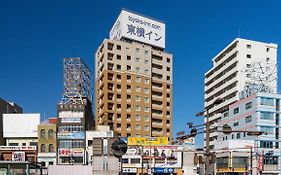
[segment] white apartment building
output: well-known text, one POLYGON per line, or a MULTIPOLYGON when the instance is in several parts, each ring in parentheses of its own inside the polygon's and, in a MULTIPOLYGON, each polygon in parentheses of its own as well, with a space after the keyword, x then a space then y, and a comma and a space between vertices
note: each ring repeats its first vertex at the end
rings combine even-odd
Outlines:
MULTIPOLYGON (((238 38, 237 38, 212 59, 213 67, 205 73, 205 91, 204 104, 205 108, 210 114, 210 118, 211 128, 216 129, 217 127, 216 123, 220 120, 221 116, 218 114, 227 110, 229 106, 241 98, 251 95, 255 91, 263 91, 276 93, 277 89, 277 44, 265 43, 254 41, 238 38), (213 105, 214 101, 219 98, 223 98, 223 102, 218 105, 213 105)), ((212 150, 217 139, 217 133, 213 131, 210 135, 210 145, 212 150)))

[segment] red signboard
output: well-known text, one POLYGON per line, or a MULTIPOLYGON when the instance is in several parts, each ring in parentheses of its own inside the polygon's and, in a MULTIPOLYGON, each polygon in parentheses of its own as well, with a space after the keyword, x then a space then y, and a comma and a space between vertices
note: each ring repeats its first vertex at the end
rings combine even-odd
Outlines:
POLYGON ((259 155, 258 158, 258 169, 259 171, 263 171, 263 155, 259 155))

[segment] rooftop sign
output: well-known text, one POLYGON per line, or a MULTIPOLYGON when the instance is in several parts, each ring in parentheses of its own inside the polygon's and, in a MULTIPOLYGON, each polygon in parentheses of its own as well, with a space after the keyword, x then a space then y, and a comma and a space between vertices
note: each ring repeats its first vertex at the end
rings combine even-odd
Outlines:
POLYGON ((110 39, 118 39, 125 38, 134 40, 145 43, 162 48, 165 48, 165 24, 162 22, 134 13, 124 10, 122 10, 119 16, 113 26, 110 32, 110 39))

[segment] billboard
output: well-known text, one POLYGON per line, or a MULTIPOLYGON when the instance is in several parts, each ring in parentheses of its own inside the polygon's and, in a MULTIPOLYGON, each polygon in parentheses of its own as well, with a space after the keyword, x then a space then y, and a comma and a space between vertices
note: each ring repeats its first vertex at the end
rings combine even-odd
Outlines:
POLYGON ((0 146, 0 150, 3 151, 5 151, 18 150, 23 151, 36 151, 37 149, 37 147, 35 146, 0 146))
POLYGON ((124 157, 129 158, 135 158, 142 157, 144 160, 145 163, 146 161, 145 160, 154 160, 153 161, 157 167, 181 167, 182 153, 182 147, 180 146, 167 145, 169 146, 129 146, 127 152, 124 156, 124 157))
POLYGON ((128 145, 135 146, 133 145, 145 146, 149 146, 153 145, 151 146, 162 145, 167 145, 169 144, 168 137, 128 137, 128 145))
POLYGON ((25 161, 25 152, 13 152, 12 155, 12 161, 25 161))
POLYGON ((61 132, 57 134, 58 139, 85 139, 85 133, 81 131, 79 132, 61 132))
POLYGON ((84 153, 84 149, 82 148, 75 148, 71 149, 63 148, 59 148, 58 151, 59 156, 63 157, 64 156, 69 157, 67 156, 76 157, 83 157, 84 153))
POLYGON ((39 129, 37 127, 40 123, 40 114, 35 114, 3 114, 3 136, 7 138, 37 138, 38 136, 37 130, 39 129))
POLYGON ((71 111, 63 111, 59 112, 59 118, 83 118, 84 114, 83 116, 83 112, 71 111))
POLYGON ((122 10, 119 16, 111 29, 109 38, 112 39, 117 39, 126 38, 138 41, 145 43, 162 48, 165 48, 165 25, 164 23, 154 19, 146 17, 142 15, 134 13, 131 12, 126 10, 122 10))

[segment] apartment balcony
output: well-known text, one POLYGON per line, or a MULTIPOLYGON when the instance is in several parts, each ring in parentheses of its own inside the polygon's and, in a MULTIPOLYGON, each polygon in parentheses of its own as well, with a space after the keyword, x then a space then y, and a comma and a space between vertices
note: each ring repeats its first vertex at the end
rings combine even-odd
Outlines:
MULTIPOLYGON (((218 83, 224 80, 231 75, 236 72, 237 72, 238 75, 238 71, 235 67, 233 68, 221 76, 220 78, 216 79, 211 83, 207 86, 205 86, 205 92, 207 91, 218 83)), ((210 81, 205 81, 205 83, 208 82, 210 81)), ((230 81, 232 81, 231 79, 230 81)))
POLYGON ((219 87, 215 89, 208 94, 207 93, 205 99, 206 97, 206 99, 217 93, 222 90, 224 90, 229 86, 235 82, 239 81, 237 79, 237 77, 234 78, 227 82, 223 84, 219 87))
POLYGON ((152 122, 152 126, 153 125, 152 127, 159 127, 162 128, 163 126, 163 122, 152 122))
MULTIPOLYGON (((229 90, 224 92, 218 96, 214 98, 208 102, 207 101, 205 106, 207 106, 212 105, 215 100, 221 96, 224 96, 229 95, 235 92, 236 90, 237 92, 237 88, 233 87, 231 87, 233 88, 229 90)), ((223 107, 225 104, 225 102, 224 102, 219 105, 215 106, 216 107, 220 106, 222 104, 224 104, 223 107)), ((217 109, 219 109, 218 107, 217 109)))
POLYGON ((152 131, 152 135, 155 136, 161 136, 162 135, 162 131, 152 131))
POLYGON ((162 96, 156 95, 152 95, 152 99, 153 99, 161 101, 163 100, 163 96, 161 95, 162 96))
POLYGON ((163 87, 153 86, 152 84, 152 90, 159 92, 162 92, 163 91, 163 87))
POLYGON ((152 113, 152 119, 162 119, 163 117, 163 115, 161 114, 156 113, 152 113))
MULTIPOLYGON (((236 61, 237 61, 236 57, 235 57, 226 64, 219 69, 209 77, 206 79, 206 82, 210 81, 212 79, 217 75, 218 75, 219 72, 227 67, 236 61)), ((228 59, 228 57, 232 55, 236 52, 238 51, 234 49, 235 50, 233 50, 226 55, 224 59, 222 59, 218 62, 216 64, 216 68, 221 63, 227 59, 228 59)), ((214 66, 213 68, 215 68, 214 66)))
POLYGON ((163 105, 153 104, 152 103, 152 108, 157 109, 163 110, 161 109, 163 109, 163 105))

